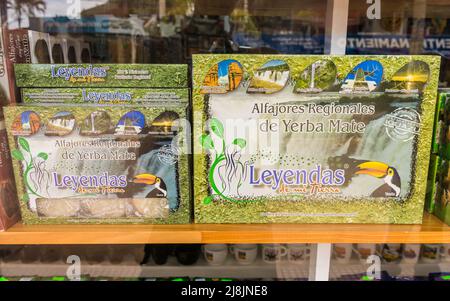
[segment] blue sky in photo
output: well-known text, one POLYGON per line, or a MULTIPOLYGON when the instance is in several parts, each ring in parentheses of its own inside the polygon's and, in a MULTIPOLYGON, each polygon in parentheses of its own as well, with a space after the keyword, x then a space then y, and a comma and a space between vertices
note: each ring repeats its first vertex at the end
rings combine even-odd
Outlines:
POLYGON ((231 63, 235 62, 236 63, 240 66, 241 66, 241 64, 235 60, 227 59, 229 60, 224 60, 218 63, 218 76, 221 77, 226 76, 228 73, 228 67, 231 63))
POLYGON ((262 68, 276 66, 282 65, 287 63, 281 60, 272 60, 268 62, 263 65, 262 68))
POLYGON ((141 112, 137 111, 131 111, 122 116, 118 123, 118 125, 124 125, 126 119, 131 119, 133 123, 133 126, 138 126, 142 128, 146 127, 145 126, 145 118, 143 114, 141 112))
POLYGON ((21 114, 21 120, 22 124, 30 123, 29 122, 31 113, 34 113, 31 111, 26 111, 21 114))
POLYGON ((359 64, 355 67, 352 70, 347 76, 345 80, 351 80, 355 79, 356 73, 358 69, 362 69, 365 73, 366 74, 365 79, 367 81, 373 81, 377 83, 378 84, 381 82, 383 74, 383 66, 377 61, 372 60, 368 60, 359 64))

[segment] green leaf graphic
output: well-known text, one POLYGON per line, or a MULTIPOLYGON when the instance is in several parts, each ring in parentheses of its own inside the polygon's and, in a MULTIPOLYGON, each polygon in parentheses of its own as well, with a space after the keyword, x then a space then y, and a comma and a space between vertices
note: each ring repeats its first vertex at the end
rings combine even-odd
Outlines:
POLYGON ((232 144, 234 144, 240 146, 241 148, 245 148, 246 144, 246 140, 242 138, 237 138, 233 140, 232 144))
POLYGON ((18 141, 19 143, 25 151, 30 152, 30 147, 26 139, 22 137, 19 137, 18 141))
POLYGON ((213 133, 215 134, 219 137, 223 139, 224 133, 224 128, 222 122, 215 118, 212 118, 210 121, 210 126, 213 133))
POLYGON ((200 142, 203 148, 209 149, 213 149, 214 148, 214 144, 212 139, 209 135, 205 134, 203 134, 200 138, 200 142))
POLYGON ((204 204, 206 205, 211 203, 213 199, 213 198, 212 196, 208 196, 204 198, 203 203, 204 204))
POLYGON ((43 160, 47 160, 48 158, 48 154, 44 152, 42 152, 37 155, 37 156, 43 159, 43 160))
POLYGON ((28 194, 24 194, 22 197, 22 201, 24 202, 28 202, 29 200, 29 195, 28 194))
POLYGON ((17 160, 21 161, 24 160, 24 157, 21 151, 16 149, 12 151, 12 157, 16 159, 17 160))

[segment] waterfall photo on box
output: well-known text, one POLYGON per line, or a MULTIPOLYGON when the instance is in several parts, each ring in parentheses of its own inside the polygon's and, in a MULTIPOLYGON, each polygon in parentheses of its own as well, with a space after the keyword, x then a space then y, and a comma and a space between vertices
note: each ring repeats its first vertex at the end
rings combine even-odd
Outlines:
POLYGON ((260 55, 250 57, 243 55, 194 55, 193 103, 195 115, 194 125, 202 126, 203 132, 194 134, 194 171, 197 180, 194 184, 196 222, 247 223, 294 222, 319 223, 421 223, 434 113, 439 58, 431 56, 314 56, 260 55))
POLYGON ((159 104, 154 102, 151 106, 121 105, 111 105, 95 106, 85 104, 69 105, 59 105, 33 104, 5 108, 8 114, 6 124, 24 223, 188 223, 190 219, 188 164, 186 155, 181 152, 186 133, 177 124, 177 120, 186 116, 187 102, 159 104))

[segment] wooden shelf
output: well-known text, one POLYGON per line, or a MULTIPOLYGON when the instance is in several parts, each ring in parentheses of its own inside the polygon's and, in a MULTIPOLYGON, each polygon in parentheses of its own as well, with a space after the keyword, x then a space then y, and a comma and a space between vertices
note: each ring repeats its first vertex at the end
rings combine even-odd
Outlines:
POLYGON ((120 244, 171 243, 386 243, 450 243, 450 227, 444 224, 432 215, 426 214, 422 225, 389 225, 359 224, 250 224, 246 225, 238 224, 207 224, 169 225, 23 225, 19 223, 5 232, 0 232, 0 244, 120 244))

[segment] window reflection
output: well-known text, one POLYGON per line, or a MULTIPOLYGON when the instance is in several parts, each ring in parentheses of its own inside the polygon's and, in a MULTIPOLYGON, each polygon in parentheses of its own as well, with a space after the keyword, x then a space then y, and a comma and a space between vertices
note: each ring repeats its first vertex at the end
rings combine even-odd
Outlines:
POLYGON ((431 0, 426 1, 408 0, 391 1, 381 0, 381 19, 368 19, 367 14, 367 5, 362 1, 350 0, 346 54, 437 54, 443 57, 442 61, 440 81, 442 86, 448 86, 450 82, 450 72, 447 71, 450 63, 450 5, 449 1, 431 0))
MULTIPOLYGON (((232 0, 228 1, 212 0, 76 0, 8 0, 2 9, 9 29, 25 28, 77 43, 89 43, 90 59, 93 63, 109 62, 114 63, 187 63, 192 53, 290 53, 319 54, 323 53, 326 0, 303 0, 299 1, 287 0, 232 0)), ((71 61, 77 56, 76 48, 69 48, 71 61)))

